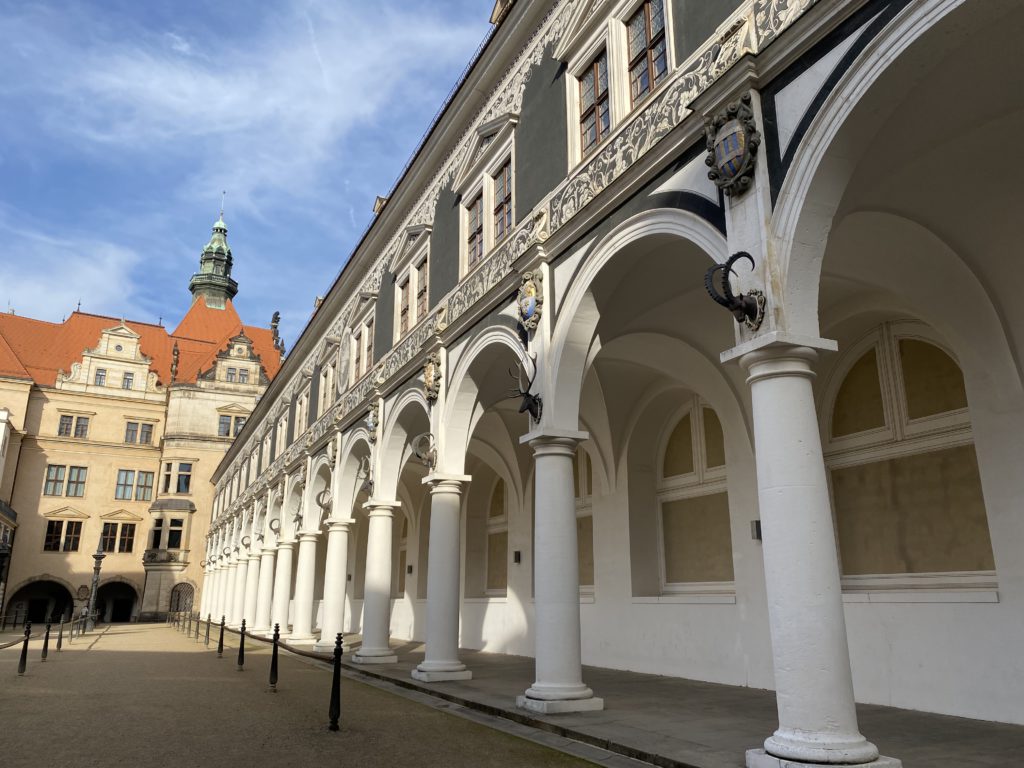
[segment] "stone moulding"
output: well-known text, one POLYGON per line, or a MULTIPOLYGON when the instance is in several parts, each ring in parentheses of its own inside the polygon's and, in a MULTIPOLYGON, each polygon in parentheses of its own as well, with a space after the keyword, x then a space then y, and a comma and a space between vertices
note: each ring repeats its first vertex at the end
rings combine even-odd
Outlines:
MULTIPOLYGON (((533 245, 544 242, 643 157, 647 152, 693 113, 687 106, 747 53, 757 54, 818 0, 748 0, 719 27, 719 32, 678 68, 645 107, 618 127, 607 145, 560 184, 524 220, 405 337, 339 398, 331 419, 321 418, 312 428, 327 430, 332 423, 346 422, 354 411, 361 410, 376 389, 387 389, 393 377, 416 359, 429 339, 465 313, 513 272, 515 264, 533 245)), ((565 33, 571 14, 571 2, 556 4, 476 117, 399 226, 352 298, 344 305, 334 326, 337 335, 343 335, 343 318, 351 316, 363 296, 377 293, 386 267, 409 227, 428 223, 440 191, 461 164, 477 126, 500 113, 519 110, 527 81, 549 45, 565 33)), ((290 460, 288 451, 268 468, 268 472, 279 472, 290 460)), ((293 382, 285 391, 291 393, 298 384, 293 382)), ((289 450, 303 443, 299 439, 289 450)), ((247 444, 245 454, 253 448, 247 444)))

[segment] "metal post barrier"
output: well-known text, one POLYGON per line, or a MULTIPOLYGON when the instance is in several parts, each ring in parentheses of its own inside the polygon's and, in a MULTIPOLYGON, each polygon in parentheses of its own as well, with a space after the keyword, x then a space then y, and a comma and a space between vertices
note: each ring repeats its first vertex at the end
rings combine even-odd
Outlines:
POLYGON ((24 639, 18 666, 18 675, 24 675, 26 669, 27 661, 28 645, 31 632, 31 623, 26 621, 24 633, 24 639))
POLYGON ((237 671, 243 671, 244 665, 244 651, 246 631, 246 623, 244 618, 240 628, 239 645, 237 659, 237 671))
POLYGON ((336 639, 333 661, 333 671, 329 712, 330 723, 329 728, 330 731, 339 731, 340 706, 340 677, 341 659, 343 650, 342 643, 342 633, 338 633, 336 639))
POLYGON ((210 635, 211 615, 208 613, 206 624, 205 639, 205 647, 209 648, 210 640, 210 635))
POLYGON ((64 627, 64 621, 62 617, 59 626, 59 631, 57 640, 56 649, 59 652, 61 652, 63 643, 64 627))
POLYGON ((45 662, 47 660, 49 641, 51 627, 51 623, 48 621, 45 627, 44 641, 41 653, 41 662, 45 662))
POLYGON ((225 624, 226 616, 222 616, 220 624, 220 630, 218 643, 217 648, 217 652, 218 658, 222 658, 223 654, 225 624))
POLYGON ((270 692, 276 692, 278 677, 278 650, 280 634, 279 631, 279 624, 275 624, 274 628, 272 644, 272 652, 269 676, 269 688, 270 692))
POLYGON ((187 627, 186 636, 191 635, 193 617, 191 610, 187 614, 187 627))
POLYGON ((195 633, 194 638, 195 642, 199 642, 200 633, 201 617, 197 611, 195 618, 195 633))

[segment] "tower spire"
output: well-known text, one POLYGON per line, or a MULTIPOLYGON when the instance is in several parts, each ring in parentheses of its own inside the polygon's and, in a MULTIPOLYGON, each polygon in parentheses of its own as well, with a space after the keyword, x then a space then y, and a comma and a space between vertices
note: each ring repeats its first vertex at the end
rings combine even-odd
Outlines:
POLYGON ((193 295, 193 303, 203 296, 208 307, 221 309, 225 307, 226 301, 232 299, 238 292, 238 284, 231 276, 233 260, 230 248, 227 243, 227 228, 223 218, 223 207, 225 191, 222 195, 220 216, 213 226, 211 238, 204 248, 200 257, 199 271, 192 276, 189 285, 189 289, 193 295))

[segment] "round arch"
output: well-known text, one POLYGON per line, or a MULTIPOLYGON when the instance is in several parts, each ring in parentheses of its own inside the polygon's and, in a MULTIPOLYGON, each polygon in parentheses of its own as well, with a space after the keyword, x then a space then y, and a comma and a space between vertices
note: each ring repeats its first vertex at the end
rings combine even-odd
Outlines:
POLYGON ((12 620, 23 623, 27 620, 36 623, 42 623, 54 616, 70 616, 69 612, 73 611, 76 592, 75 588, 65 580, 49 574, 42 575, 25 579, 7 592, 9 596, 4 602, 4 623, 12 620))
POLYGON ((671 236, 690 243, 705 255, 710 262, 723 262, 728 256, 728 242, 709 222, 687 211, 660 209, 641 213, 629 219, 606 236, 596 245, 580 267, 561 304, 555 324, 548 358, 549 368, 546 390, 551 392, 550 406, 545 408, 545 420, 552 429, 577 430, 583 380, 590 363, 600 349, 595 346, 595 332, 601 315, 591 287, 605 266, 615 259, 630 245, 653 236, 671 236))
POLYGON ((376 473, 374 489, 374 497, 386 500, 397 500, 397 491, 400 474, 412 453, 411 439, 419 434, 431 431, 429 409, 425 396, 420 387, 413 384, 405 388, 397 397, 391 407, 385 406, 387 416, 376 454, 376 473))
POLYGON ((317 502, 317 497, 324 491, 331 491, 333 480, 333 467, 329 456, 325 453, 321 453, 312 460, 309 471, 305 489, 305 497, 303 507, 303 530, 310 531, 319 531, 324 518, 324 511, 317 502))
POLYGON ((355 517, 354 506, 363 482, 369 478, 360 478, 360 470, 364 461, 369 461, 372 451, 369 431, 361 426, 343 435, 338 470, 334 479, 332 517, 338 520, 351 520, 355 517))

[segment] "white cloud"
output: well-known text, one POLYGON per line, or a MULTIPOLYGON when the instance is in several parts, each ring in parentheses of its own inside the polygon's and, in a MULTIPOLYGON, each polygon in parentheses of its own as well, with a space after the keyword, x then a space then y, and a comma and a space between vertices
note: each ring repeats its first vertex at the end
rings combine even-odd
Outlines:
POLYGON ((117 244, 89 238, 71 239, 53 237, 40 229, 13 225, 5 214, 0 213, 0 236, 4 243, 4 252, 0 260, 0 297, 3 312, 11 307, 20 315, 57 322, 74 310, 80 300, 82 311, 147 320, 150 313, 139 306, 134 274, 141 261, 140 254, 117 244))

